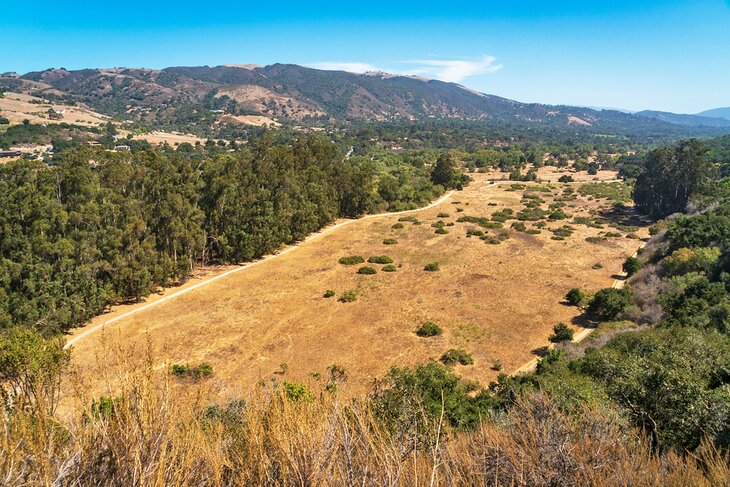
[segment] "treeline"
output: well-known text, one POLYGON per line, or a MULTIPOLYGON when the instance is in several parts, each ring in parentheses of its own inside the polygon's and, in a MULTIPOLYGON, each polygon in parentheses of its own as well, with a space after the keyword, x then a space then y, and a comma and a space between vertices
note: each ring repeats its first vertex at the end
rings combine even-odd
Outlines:
POLYGON ((240 262, 264 255, 287 243, 295 242, 339 217, 353 217, 394 206, 418 204, 442 192, 445 185, 431 182, 431 167, 414 167, 408 171, 389 172, 389 167, 366 160, 346 162, 335 145, 317 136, 307 136, 288 144, 273 143, 267 136, 234 151, 160 150, 119 153, 83 148, 65 152, 56 166, 49 167, 38 162, 18 161, 0 167, 0 328, 24 324, 51 334, 84 322, 113 302, 136 300, 158 287, 184 281, 197 262, 240 262), (393 191, 383 190, 385 180, 393 191))

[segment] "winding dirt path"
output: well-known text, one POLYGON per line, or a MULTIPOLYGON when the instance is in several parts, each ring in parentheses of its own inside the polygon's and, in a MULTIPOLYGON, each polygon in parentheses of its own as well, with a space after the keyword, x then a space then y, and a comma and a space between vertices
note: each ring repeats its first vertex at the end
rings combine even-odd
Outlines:
MULTIPOLYGON (((310 235, 303 240, 257 260, 242 264, 219 274, 206 278, 200 282, 178 290, 153 301, 136 305, 130 310, 97 324, 77 329, 81 332, 69 338, 63 348, 66 349, 88 336, 102 329, 106 326, 161 304, 236 273, 289 253, 308 243, 347 225, 368 219, 413 213, 423 211, 437 206, 445 202, 454 194, 453 189, 434 202, 426 206, 410 210, 366 215, 360 218, 345 220, 323 229, 310 235)), ((499 182, 493 182, 488 186, 494 186, 499 182)))

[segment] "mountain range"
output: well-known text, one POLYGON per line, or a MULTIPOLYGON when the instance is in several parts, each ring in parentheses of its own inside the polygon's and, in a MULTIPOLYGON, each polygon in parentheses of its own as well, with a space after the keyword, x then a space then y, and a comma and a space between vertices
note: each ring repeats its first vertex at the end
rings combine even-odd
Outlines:
POLYGON ((25 92, 46 98, 86 104, 100 112, 143 123, 160 125, 182 130, 225 124, 246 123, 246 117, 253 115, 297 123, 335 121, 380 121, 450 119, 478 121, 493 125, 544 125, 602 133, 676 133, 692 135, 700 128, 709 133, 722 133, 727 125, 716 121, 725 119, 704 117, 714 123, 702 124, 683 123, 670 116, 626 113, 618 110, 598 110, 582 107, 524 103, 497 96, 480 93, 455 83, 378 72, 359 74, 341 71, 327 71, 289 64, 275 64, 270 66, 238 65, 187 67, 171 67, 163 69, 123 68, 67 70, 62 68, 20 74, 6 73, 0 76, 0 90, 25 92))

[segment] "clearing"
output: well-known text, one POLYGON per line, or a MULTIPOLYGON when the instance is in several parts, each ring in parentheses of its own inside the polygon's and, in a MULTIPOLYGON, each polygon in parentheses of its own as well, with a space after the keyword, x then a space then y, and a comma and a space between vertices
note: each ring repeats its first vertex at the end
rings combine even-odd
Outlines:
MULTIPOLYGON (((630 210, 614 211, 612 201, 578 193, 582 184, 491 183, 489 174, 474 174, 474 183, 435 206, 408 214, 423 223, 400 222, 404 228, 392 229, 402 215, 377 216, 342 225, 277 256, 195 288, 168 300, 155 295, 146 302, 162 301, 156 305, 139 304, 118 307, 74 332, 72 338, 117 316, 116 321, 75 341, 73 356, 78 372, 101 392, 105 383, 95 374, 100 364, 120 355, 109 351, 122 347, 125 369, 146 358, 142 352, 149 343, 154 350, 152 359, 159 368, 176 363, 198 364, 205 361, 213 365, 213 376, 208 381, 219 390, 220 400, 240 396, 261 379, 311 380, 334 363, 346 369, 349 379, 345 389, 354 394, 368 390, 374 378, 382 377, 391 366, 411 365, 438 358, 449 348, 464 348, 475 357, 473 366, 457 366, 457 373, 486 385, 500 373, 491 367, 498 361, 508 374, 533 358, 534 352, 545 346, 556 322, 571 323, 578 311, 560 303, 568 289, 578 286, 592 291, 610 286, 624 259, 635 252, 647 230, 614 226, 636 224, 630 210), (547 211, 556 198, 564 203, 562 210, 572 216, 563 220, 523 221, 528 232, 509 228, 529 201, 547 211), (382 272, 382 264, 362 264, 377 268, 377 275, 358 275, 359 265, 340 265, 339 258, 352 255, 393 257, 397 272, 382 272), (477 223, 455 222, 461 216, 492 218, 492 213, 507 209, 514 211, 501 229, 483 228, 477 223), (439 336, 421 339, 413 331, 426 320, 437 323, 445 332, 439 336), (357 300, 347 303, 337 301, 343 292, 355 290, 357 300), (432 224, 442 220, 447 234, 437 234, 432 224), (425 264, 439 262, 439 272, 425 272, 425 264), (323 298, 326 290, 335 290, 336 297, 323 298), (395 239, 397 244, 384 245, 384 239, 395 239), (564 194, 565 188, 574 188, 573 196, 564 194), (510 237, 496 244, 503 233, 510 237), (478 235, 467 237, 468 228, 478 235)), ((582 179, 615 179, 615 172, 604 172, 582 179)), ((204 280, 231 268, 210 271, 204 280)), ((185 286, 192 287, 203 282, 194 278, 185 286)))

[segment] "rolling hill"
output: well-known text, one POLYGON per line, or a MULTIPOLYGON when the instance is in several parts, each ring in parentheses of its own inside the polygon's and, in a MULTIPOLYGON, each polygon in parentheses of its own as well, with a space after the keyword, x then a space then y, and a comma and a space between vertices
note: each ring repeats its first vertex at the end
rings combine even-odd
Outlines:
POLYGON ((710 115, 711 111, 701 113, 696 115, 688 114, 678 114, 670 112, 647 110, 635 113, 635 115, 658 120, 677 125, 695 127, 730 127, 730 119, 722 118, 718 115, 710 115))
POLYGON ((725 107, 721 108, 717 108, 708 110, 698 113, 698 115, 705 117, 723 118, 729 120, 730 120, 730 107, 725 107))
POLYGON ((537 124, 603 134, 675 134, 682 136, 722 132, 723 125, 704 127, 700 133, 697 129, 613 110, 594 110, 589 108, 523 103, 497 96, 480 93, 455 83, 382 73, 357 74, 341 71, 325 71, 289 64, 275 64, 268 66, 169 67, 161 70, 129 68, 67 70, 62 68, 28 73, 24 75, 9 73, 0 76, 0 90, 20 92, 60 101, 84 103, 102 113, 168 128, 193 131, 197 128, 240 123, 235 117, 253 115, 301 123, 309 121, 419 121, 437 119, 462 119, 494 125, 526 126, 537 124))

